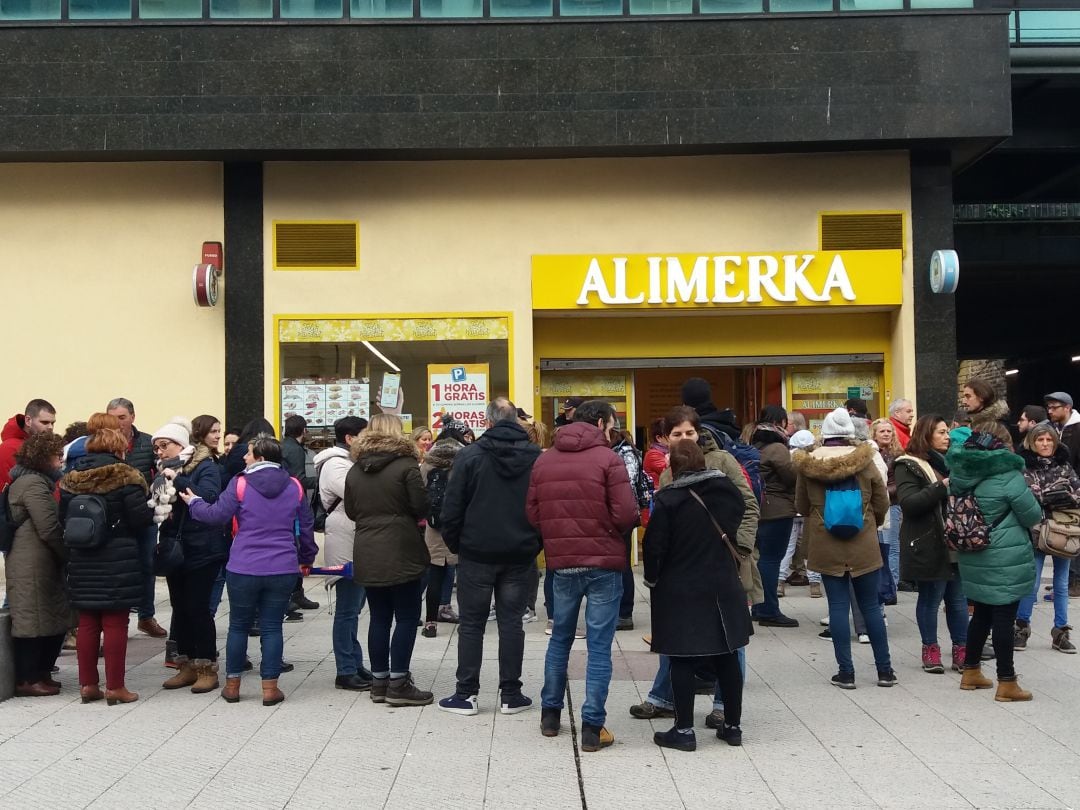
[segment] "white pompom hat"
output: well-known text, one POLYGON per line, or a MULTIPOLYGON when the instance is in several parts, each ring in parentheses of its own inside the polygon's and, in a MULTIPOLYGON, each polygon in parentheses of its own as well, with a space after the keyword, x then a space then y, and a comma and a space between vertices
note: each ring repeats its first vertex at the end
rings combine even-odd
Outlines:
POLYGON ((850 415, 845 408, 838 408, 827 414, 822 424, 821 434, 823 438, 835 438, 840 437, 853 438, 855 435, 855 428, 850 415))
POLYGON ((182 417, 175 417, 157 430, 152 437, 152 441, 156 441, 159 439, 167 439, 176 442, 182 447, 190 445, 191 422, 182 417))

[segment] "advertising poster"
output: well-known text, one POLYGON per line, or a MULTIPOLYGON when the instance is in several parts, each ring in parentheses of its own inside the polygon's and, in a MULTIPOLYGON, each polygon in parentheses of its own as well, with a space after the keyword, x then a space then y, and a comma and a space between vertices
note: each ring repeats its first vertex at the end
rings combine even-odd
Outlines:
POLYGON ((400 384, 401 374, 386 372, 383 377, 383 383, 380 392, 380 398, 379 405, 386 413, 399 407, 400 384))
POLYGON ((489 401, 489 363, 475 364, 428 364, 428 392, 430 425, 437 433, 441 428, 442 414, 448 414, 454 418, 463 421, 479 437, 484 430, 486 408, 489 401))

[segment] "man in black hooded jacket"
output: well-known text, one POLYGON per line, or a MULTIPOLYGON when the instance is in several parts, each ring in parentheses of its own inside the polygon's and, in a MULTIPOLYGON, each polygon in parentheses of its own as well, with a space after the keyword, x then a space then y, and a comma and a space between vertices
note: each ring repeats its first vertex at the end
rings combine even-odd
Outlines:
POLYGON ((539 534, 526 518, 526 499, 531 471, 540 451, 517 421, 517 407, 506 398, 496 398, 486 409, 487 430, 476 442, 459 451, 450 476, 440 516, 442 535, 449 549, 458 555, 457 584, 459 614, 457 685, 455 694, 438 702, 441 709, 455 714, 477 715, 477 698, 483 650, 483 638, 493 595, 499 634, 500 710, 505 715, 527 710, 533 701, 521 694, 521 674, 524 646, 523 616, 529 591, 529 576, 541 547, 539 534))
POLYGON ((695 408, 700 418, 701 422, 714 430, 722 431, 734 441, 739 441, 740 431, 734 411, 729 408, 719 409, 711 400, 711 386, 704 378, 695 377, 687 380, 682 386, 681 393, 683 404, 695 408))

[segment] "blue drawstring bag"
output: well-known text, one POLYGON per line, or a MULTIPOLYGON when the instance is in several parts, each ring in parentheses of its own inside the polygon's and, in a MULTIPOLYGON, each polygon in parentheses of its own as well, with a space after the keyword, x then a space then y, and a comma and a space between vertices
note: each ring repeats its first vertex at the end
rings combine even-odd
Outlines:
POLYGON ((863 530, 863 510, 862 493, 856 477, 849 478, 829 484, 826 488, 823 515, 824 526, 829 533, 840 539, 853 539, 863 530))

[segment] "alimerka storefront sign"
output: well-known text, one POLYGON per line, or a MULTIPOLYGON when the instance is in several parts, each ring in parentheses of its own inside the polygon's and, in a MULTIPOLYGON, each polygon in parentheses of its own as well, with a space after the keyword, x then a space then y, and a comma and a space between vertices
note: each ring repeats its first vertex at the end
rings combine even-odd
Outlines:
POLYGON ((863 306, 899 306, 902 302, 902 251, 898 250, 737 254, 539 255, 532 258, 533 310, 712 308, 753 308, 863 306))

